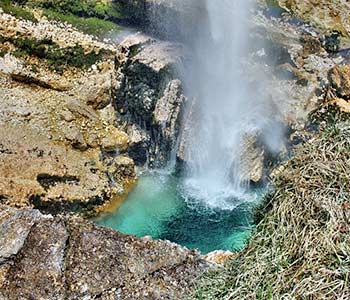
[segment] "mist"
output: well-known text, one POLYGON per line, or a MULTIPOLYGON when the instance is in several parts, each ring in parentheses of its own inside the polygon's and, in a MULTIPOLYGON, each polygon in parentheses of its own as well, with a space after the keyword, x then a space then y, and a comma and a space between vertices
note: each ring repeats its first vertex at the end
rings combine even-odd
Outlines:
POLYGON ((253 1, 241 0, 232 1, 226 0, 213 1, 209 0, 204 0, 207 16, 207 24, 203 27, 198 36, 193 37, 192 44, 193 59, 190 72, 183 78, 187 84, 187 91, 192 99, 191 114, 193 119, 186 146, 187 166, 183 183, 183 194, 191 200, 201 201, 214 208, 232 209, 249 198, 249 183, 242 157, 245 151, 244 146, 244 139, 251 136, 259 136, 268 151, 276 152, 280 149, 283 133, 276 119, 277 110, 269 98, 263 94, 264 88, 264 74, 262 70, 253 74, 247 71, 250 67, 248 63, 251 59, 251 43, 256 42, 250 38, 250 31, 249 22, 254 6, 253 1))

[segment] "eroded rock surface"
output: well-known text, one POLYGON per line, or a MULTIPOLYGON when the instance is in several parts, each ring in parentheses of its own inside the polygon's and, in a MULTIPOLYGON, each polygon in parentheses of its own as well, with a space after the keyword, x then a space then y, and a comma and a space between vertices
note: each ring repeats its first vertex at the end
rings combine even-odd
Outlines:
MULTIPOLYGON (((129 144, 129 136, 118 126, 113 102, 117 81, 115 71, 114 58, 117 48, 97 41, 64 25, 42 21, 35 24, 0 13, 0 37, 7 40, 0 48, 7 53, 0 58, 0 203, 16 206, 33 206, 53 213, 65 210, 77 212, 92 213, 95 207, 100 207, 125 193, 136 179, 133 161, 124 157, 129 144), (82 60, 91 58, 92 53, 107 53, 96 56, 96 63, 90 67, 69 65, 69 62, 58 71, 52 69, 52 63, 46 56, 40 57, 28 46, 44 39, 51 39, 43 47, 49 51, 63 51, 72 47, 82 47, 83 53, 78 51, 75 55, 81 55, 82 60), (28 51, 14 57, 13 50, 28 51), (110 165, 114 165, 114 172, 110 172, 110 165)), ((75 54, 68 51, 67 55, 75 54)))
POLYGON ((28 299, 131 299, 183 299, 186 291, 193 280, 209 266, 195 251, 191 251, 169 242, 163 241, 155 241, 147 238, 141 239, 119 233, 107 228, 99 227, 77 217, 55 217, 41 215, 38 211, 29 209, 15 209, 0 205, 0 299, 5 300, 28 299))
POLYGON ((141 165, 147 162, 152 166, 162 166, 168 161, 172 147, 176 143, 179 133, 180 121, 183 113, 182 108, 186 99, 183 94, 181 81, 177 79, 176 70, 181 64, 185 54, 181 46, 167 42, 160 42, 146 36, 137 34, 128 38, 119 45, 118 63, 118 78, 120 82, 117 92, 116 106, 122 120, 127 121, 127 132, 130 132, 132 138, 130 144, 132 150, 128 153, 141 165))

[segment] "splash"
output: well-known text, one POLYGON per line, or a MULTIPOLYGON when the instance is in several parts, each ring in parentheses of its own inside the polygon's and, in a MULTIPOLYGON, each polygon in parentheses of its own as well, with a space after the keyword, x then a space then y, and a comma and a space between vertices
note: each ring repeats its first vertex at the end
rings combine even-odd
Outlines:
POLYGON ((193 125, 190 131, 187 146, 187 173, 183 182, 183 195, 190 201, 201 201, 214 208, 233 209, 251 197, 248 192, 249 179, 245 178, 242 164, 243 142, 244 137, 259 131, 268 121, 266 117, 265 106, 261 101, 257 86, 254 85, 252 78, 248 78, 245 63, 250 44, 248 22, 251 17, 252 1, 242 0, 205 0, 206 9, 208 17, 208 25, 196 39, 193 46, 194 58, 192 78, 187 78, 191 83, 189 87, 190 93, 194 99, 193 110, 193 125))

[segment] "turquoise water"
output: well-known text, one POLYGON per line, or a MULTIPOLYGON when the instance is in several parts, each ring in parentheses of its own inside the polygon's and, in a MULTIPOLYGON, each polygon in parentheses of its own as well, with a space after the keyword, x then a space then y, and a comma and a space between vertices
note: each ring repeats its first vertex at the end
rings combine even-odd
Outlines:
POLYGON ((251 228, 251 214, 252 208, 256 203, 256 197, 252 194, 251 199, 240 204, 232 210, 215 209, 209 208, 202 202, 182 196, 181 189, 181 182, 174 176, 155 173, 141 176, 137 185, 117 211, 111 214, 103 216, 95 222, 101 225, 111 227, 121 232, 142 237, 148 235, 156 239, 164 239, 172 241, 192 249, 198 249, 205 253, 218 249, 231 250, 241 249, 249 236, 251 228))

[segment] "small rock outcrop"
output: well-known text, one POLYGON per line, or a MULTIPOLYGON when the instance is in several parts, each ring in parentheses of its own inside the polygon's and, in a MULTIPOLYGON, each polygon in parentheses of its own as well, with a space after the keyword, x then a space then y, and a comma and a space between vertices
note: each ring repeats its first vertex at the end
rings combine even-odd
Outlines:
POLYGON ((0 205, 0 299, 4 300, 37 299, 121 299, 125 300, 144 299, 183 299, 187 289, 195 278, 209 266, 197 252, 188 250, 169 242, 163 241, 156 241, 146 238, 140 239, 122 234, 107 228, 99 227, 77 217, 43 215, 36 210, 28 209, 15 209, 0 205))
POLYGON ((127 122, 127 130, 131 135, 129 154, 140 166, 147 162, 154 167, 164 166, 168 160, 178 137, 181 118, 183 113, 182 108, 186 100, 183 94, 181 81, 176 77, 176 68, 181 65, 184 55, 184 51, 180 46, 167 42, 160 42, 146 36, 137 34, 126 39, 119 46, 119 53, 117 57, 118 77, 119 82, 115 104, 121 119, 127 122))

